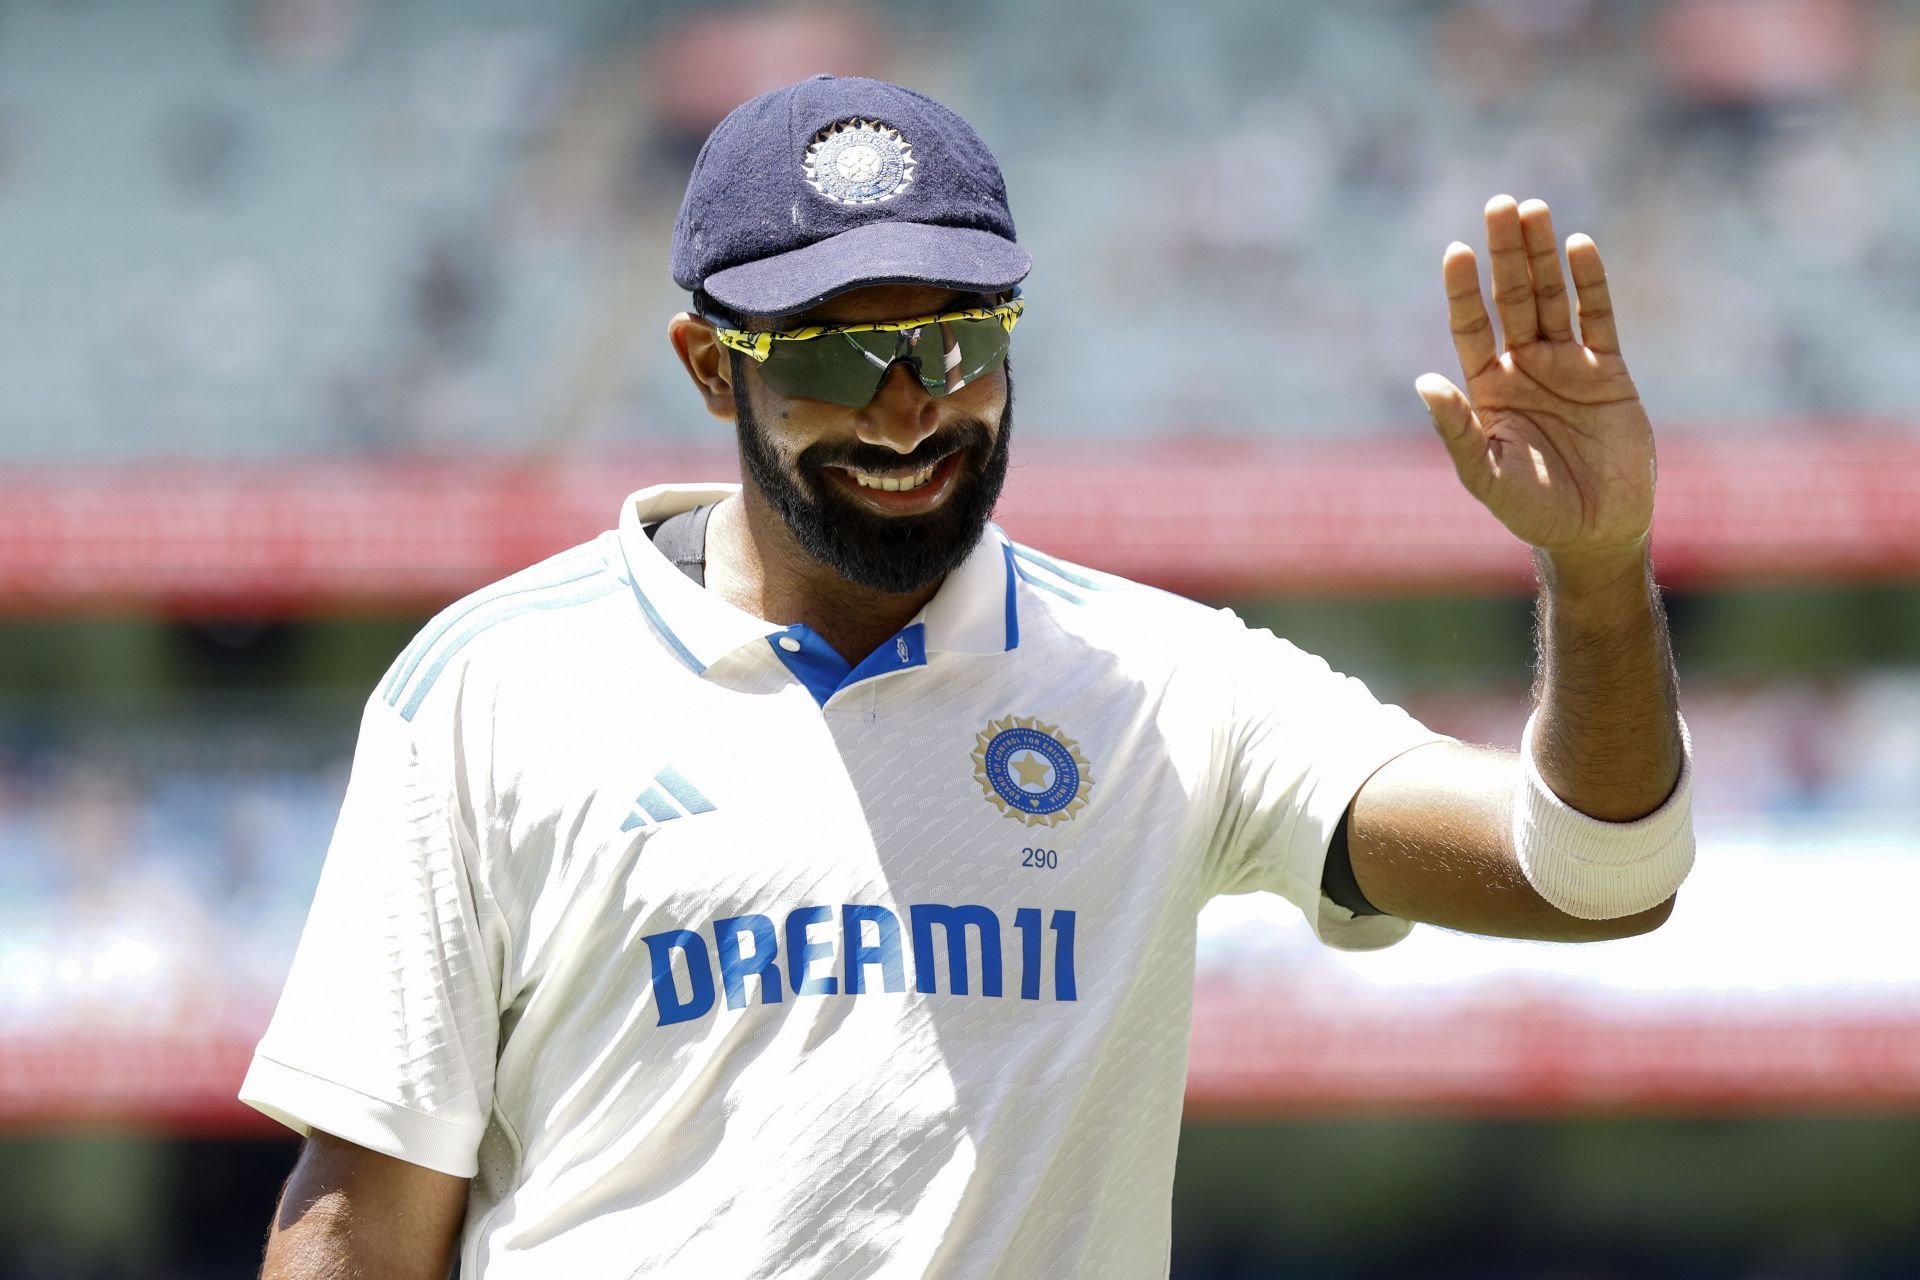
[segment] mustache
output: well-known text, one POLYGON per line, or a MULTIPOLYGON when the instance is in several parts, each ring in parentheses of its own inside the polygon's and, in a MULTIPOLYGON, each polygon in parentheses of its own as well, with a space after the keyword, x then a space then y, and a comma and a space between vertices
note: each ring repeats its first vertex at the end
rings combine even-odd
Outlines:
POLYGON ((982 456, 992 448, 992 437, 985 424, 976 418, 953 423, 922 442, 908 454, 858 442, 821 442, 804 449, 795 461, 796 468, 804 472, 826 467, 837 467, 875 472, 921 469, 955 452, 971 452, 982 456))

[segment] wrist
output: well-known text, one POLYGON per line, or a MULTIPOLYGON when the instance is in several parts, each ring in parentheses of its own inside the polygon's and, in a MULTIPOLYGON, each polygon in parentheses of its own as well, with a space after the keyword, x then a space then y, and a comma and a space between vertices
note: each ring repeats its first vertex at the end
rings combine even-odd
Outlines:
POLYGON ((1643 537, 1634 542, 1615 547, 1574 552, 1554 552, 1535 549, 1535 560, 1542 586, 1558 602, 1589 599, 1607 601, 1645 594, 1651 577, 1648 540, 1643 537))

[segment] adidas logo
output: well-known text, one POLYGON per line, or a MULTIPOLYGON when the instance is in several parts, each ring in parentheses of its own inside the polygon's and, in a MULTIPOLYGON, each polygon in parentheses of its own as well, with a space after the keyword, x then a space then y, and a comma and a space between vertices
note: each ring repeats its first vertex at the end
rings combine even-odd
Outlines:
POLYGON ((622 822, 620 830, 626 832, 645 826, 664 823, 686 815, 713 812, 717 808, 674 767, 667 766, 654 775, 655 786, 650 786, 635 797, 635 807, 622 822))

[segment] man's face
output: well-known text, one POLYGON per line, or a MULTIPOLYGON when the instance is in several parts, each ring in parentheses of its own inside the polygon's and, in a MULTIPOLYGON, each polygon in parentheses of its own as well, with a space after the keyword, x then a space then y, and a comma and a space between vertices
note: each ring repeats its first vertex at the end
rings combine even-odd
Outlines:
MULTIPOLYGON (((909 367, 895 364, 871 403, 859 409, 772 392, 743 355, 730 352, 742 465, 749 479, 785 521, 805 551, 848 581, 875 590, 902 595, 920 589, 958 566, 978 542, 1002 488, 1007 468, 1012 402, 1011 376, 1005 364, 947 397, 932 399, 909 367)), ((847 292, 806 313, 755 328, 792 328, 803 324, 904 319, 977 304, 980 296, 918 286, 881 286, 847 292)))

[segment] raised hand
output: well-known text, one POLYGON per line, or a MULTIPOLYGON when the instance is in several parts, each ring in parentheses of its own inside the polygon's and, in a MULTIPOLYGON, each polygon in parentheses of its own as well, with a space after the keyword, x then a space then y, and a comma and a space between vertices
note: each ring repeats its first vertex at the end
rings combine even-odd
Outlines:
POLYGON ((1465 381, 1465 392, 1438 373, 1425 373, 1415 382, 1464 484, 1515 536, 1562 562, 1643 554, 1653 512, 1655 457, 1651 426, 1619 350, 1604 266, 1591 237, 1569 236, 1565 250, 1577 297, 1579 333, 1575 332, 1549 207, 1537 199, 1520 205, 1504 194, 1489 201, 1485 211, 1494 299, 1505 347, 1498 343, 1480 289, 1474 251, 1456 240, 1442 259, 1451 328, 1465 381))

